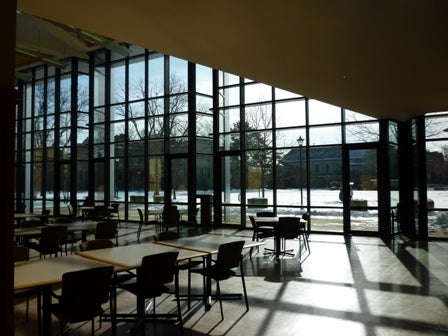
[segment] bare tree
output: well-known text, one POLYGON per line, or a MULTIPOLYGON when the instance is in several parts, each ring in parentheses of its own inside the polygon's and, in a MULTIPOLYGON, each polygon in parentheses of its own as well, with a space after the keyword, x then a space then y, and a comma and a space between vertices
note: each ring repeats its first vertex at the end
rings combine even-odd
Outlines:
MULTIPOLYGON (((273 164, 277 158, 274 158, 272 149, 273 145, 272 116, 272 112, 268 109, 267 105, 256 105, 256 106, 246 108, 244 128, 246 136, 246 152, 247 164, 250 170, 259 172, 258 187, 261 192, 261 197, 265 198, 265 190, 268 184, 268 176, 272 176, 273 164)), ((241 131, 241 123, 238 122, 233 125, 232 131, 241 131)), ((237 149, 240 147, 239 141, 233 141, 230 148, 237 149)))

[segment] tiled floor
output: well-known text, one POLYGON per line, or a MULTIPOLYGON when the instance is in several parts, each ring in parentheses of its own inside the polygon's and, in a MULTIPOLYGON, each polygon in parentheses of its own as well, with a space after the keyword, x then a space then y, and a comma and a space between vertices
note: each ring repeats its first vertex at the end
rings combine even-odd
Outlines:
MULTIPOLYGON (((182 302, 185 335, 267 336, 308 335, 376 335, 448 335, 448 242, 415 243, 399 237, 386 243, 377 238, 357 237, 345 238, 341 236, 315 234, 310 236, 311 254, 304 253, 301 258, 284 257, 279 260, 263 255, 263 247, 250 258, 247 254, 244 262, 250 308, 247 312, 243 300, 224 300, 223 305, 225 318, 221 322, 219 304, 213 304, 211 310, 206 312, 201 301, 193 301, 191 310, 187 310, 186 301, 182 302)), ((35 300, 30 302, 30 317, 27 323, 24 318, 25 302, 17 302, 16 307, 16 335, 36 335, 35 300)), ((146 327, 146 335, 180 335, 179 328, 170 322, 155 323, 148 321, 146 327)), ((132 312, 135 308, 135 298, 126 293, 119 292, 118 300, 119 312, 132 312)), ((127 224, 120 231, 120 244, 136 243, 136 224, 127 224)), ((241 281, 239 276, 222 283, 222 293, 241 291, 241 281)), ((69 335, 89 335, 91 330, 88 322, 69 326, 69 335)), ((208 233, 251 237, 251 232, 231 229, 213 230, 208 233)), ((101 325, 96 322, 96 335, 111 335, 110 323, 104 320, 101 325)), ((129 335, 134 323, 118 323, 118 335, 129 335)), ((174 302, 169 297, 158 307, 158 311, 174 309, 174 302)), ((192 275, 193 287, 199 293, 203 280, 197 275, 192 275)), ((186 272, 181 272, 181 292, 186 290, 186 272)), ((53 319, 54 336, 58 334, 59 327, 57 319, 53 319)), ((153 231, 149 229, 144 232, 145 240, 151 240, 153 231)), ((290 245, 298 250, 298 243, 291 241, 290 245)), ((183 234, 188 236, 188 229, 184 229, 183 234)))

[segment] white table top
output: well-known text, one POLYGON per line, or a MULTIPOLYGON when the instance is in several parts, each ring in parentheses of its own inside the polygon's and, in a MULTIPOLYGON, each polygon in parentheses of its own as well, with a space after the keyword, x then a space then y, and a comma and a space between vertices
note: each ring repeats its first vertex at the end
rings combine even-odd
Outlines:
POLYGON ((21 262, 16 262, 14 266, 14 290, 61 283, 63 273, 102 266, 106 266, 107 264, 78 256, 74 255, 66 256, 33 260, 21 262))
POLYGON ((124 269, 135 269, 141 265, 141 260, 144 256, 154 254, 173 251, 179 252, 178 261, 199 257, 202 257, 207 254, 199 252, 185 249, 181 249, 157 244, 151 242, 132 245, 126 245, 103 249, 79 252, 76 252, 77 255, 87 258, 111 264, 122 267, 124 269))
POLYGON ((277 223, 279 221, 279 217, 278 216, 272 217, 260 217, 254 216, 254 220, 257 222, 262 223, 277 223))
POLYGON ((250 240, 235 236, 226 236, 210 234, 204 234, 206 235, 195 236, 183 238, 173 240, 159 241, 153 243, 163 245, 170 246, 179 248, 188 249, 209 254, 217 253, 220 245, 226 243, 235 241, 244 240, 245 244, 243 248, 248 248, 263 245, 265 242, 258 242, 250 240))

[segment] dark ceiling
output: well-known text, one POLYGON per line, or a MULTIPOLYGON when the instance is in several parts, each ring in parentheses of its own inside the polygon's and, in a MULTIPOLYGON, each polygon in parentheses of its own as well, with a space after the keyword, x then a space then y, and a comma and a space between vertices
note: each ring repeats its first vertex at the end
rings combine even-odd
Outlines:
MULTIPOLYGON (((212 1, 161 1, 139 0, 128 1, 112 0, 104 1, 68 0, 63 2, 55 0, 18 0, 18 9, 22 12, 102 35, 114 39, 161 52, 248 78, 375 117, 404 121, 426 113, 448 110, 448 2, 427 0, 377 1, 348 0, 344 1, 251 1, 231 0, 218 2, 212 1)), ((71 33, 71 37, 58 37, 59 45, 45 51, 53 57, 67 57, 76 52, 86 53, 97 45, 86 45, 71 33)), ((39 28, 33 32, 34 42, 43 52, 45 29, 39 28)), ((28 41, 27 47, 32 48, 33 41, 28 41)), ((23 43, 18 33, 17 44, 23 43)), ((17 67, 21 66, 21 59, 17 58, 17 67)), ((22 29, 18 20, 18 32, 22 29)))

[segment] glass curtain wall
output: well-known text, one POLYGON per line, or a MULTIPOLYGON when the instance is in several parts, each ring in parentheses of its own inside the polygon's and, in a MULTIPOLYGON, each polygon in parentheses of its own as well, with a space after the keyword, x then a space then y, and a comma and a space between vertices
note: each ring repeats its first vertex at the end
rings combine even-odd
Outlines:
POLYGON ((16 184, 21 190, 16 193, 16 209, 24 207, 26 211, 39 212, 43 209, 51 209, 51 214, 58 213, 68 213, 70 203, 76 205, 77 192, 85 193, 87 186, 87 146, 86 142, 88 131, 89 84, 88 63, 74 59, 67 61, 67 66, 63 69, 47 66, 41 66, 31 71, 34 80, 22 85, 22 97, 17 117, 17 131, 16 184))
MULTIPOLYGON (((138 220, 136 207, 159 208, 167 201, 192 209, 200 205, 201 195, 219 192, 218 203, 220 218, 214 218, 215 223, 247 226, 247 215, 269 209, 280 215, 310 212, 314 231, 343 233, 344 229, 342 193, 344 174, 342 158, 345 146, 369 145, 371 149, 380 143, 379 121, 361 114, 217 70, 217 88, 213 87, 213 69, 172 57, 132 46, 130 57, 125 57, 106 51, 94 52, 89 61, 68 60, 65 69, 43 66, 30 70, 33 80, 19 85, 21 97, 17 114, 16 207, 26 206, 26 212, 49 208, 56 214, 68 212, 68 203, 79 205, 89 198, 98 203, 119 202, 122 218, 138 220), (215 177, 214 168, 220 167, 221 175, 215 177)), ((448 113, 431 113, 425 118, 426 187, 429 237, 447 236, 446 171, 447 123, 448 113)), ((366 199, 368 207, 360 213, 378 222, 378 199, 374 179, 364 171, 359 183, 353 183, 350 193, 354 199, 366 199)), ((398 201, 397 124, 390 121, 388 139, 391 208, 396 208, 398 201)), ((395 233, 400 229, 396 225, 391 233, 395 233)), ((365 157, 364 165, 372 158, 365 157)), ((421 189, 415 199, 422 196, 421 189)))
MULTIPOLYGON (((334 106, 226 73, 219 71, 219 111, 217 115, 219 130, 218 136, 221 171, 220 184, 222 188, 222 223, 246 226, 249 222, 247 216, 260 211, 273 211, 280 215, 302 215, 305 211, 312 214, 312 230, 330 232, 343 232, 343 205, 341 197, 342 183, 342 148, 343 144, 374 143, 379 142, 379 130, 378 121, 358 113, 334 106)), ((365 186, 359 184, 357 193, 368 196, 370 206, 362 216, 368 215, 378 226, 378 206, 376 192, 361 191, 365 186)), ((369 158, 364 158, 364 164, 368 164, 369 158)))
POLYGON ((434 238, 448 238, 448 111, 441 113, 433 113, 427 116, 425 121, 426 153, 426 172, 427 188, 426 186, 427 200, 428 236, 434 238))

